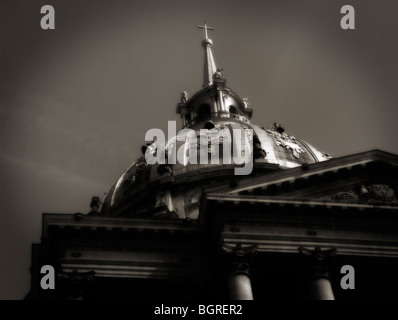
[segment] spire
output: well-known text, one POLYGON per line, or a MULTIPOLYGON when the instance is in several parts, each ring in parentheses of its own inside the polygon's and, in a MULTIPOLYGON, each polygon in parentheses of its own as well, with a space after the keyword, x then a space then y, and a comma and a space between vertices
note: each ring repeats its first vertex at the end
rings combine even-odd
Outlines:
POLYGON ((198 26, 198 28, 206 30, 205 31, 205 38, 202 42, 202 45, 205 50, 204 76, 203 81, 203 87, 211 86, 213 83, 213 76, 217 70, 212 52, 211 48, 213 43, 211 39, 208 38, 208 30, 215 30, 212 28, 207 26, 205 21, 204 26, 198 26))

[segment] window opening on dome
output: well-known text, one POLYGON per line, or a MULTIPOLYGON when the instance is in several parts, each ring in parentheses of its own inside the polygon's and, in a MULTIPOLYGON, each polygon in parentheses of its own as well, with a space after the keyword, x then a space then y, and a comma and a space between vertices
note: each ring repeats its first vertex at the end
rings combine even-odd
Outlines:
POLYGON ((209 119, 211 116, 211 110, 209 105, 207 104, 202 104, 202 105, 198 107, 197 112, 197 117, 198 121, 203 121, 209 119))
POLYGON ((204 128, 209 130, 214 128, 215 126, 213 122, 211 121, 207 122, 204 126, 204 128))
POLYGON ((229 111, 230 113, 239 114, 239 113, 236 108, 236 107, 232 105, 229 107, 229 111))

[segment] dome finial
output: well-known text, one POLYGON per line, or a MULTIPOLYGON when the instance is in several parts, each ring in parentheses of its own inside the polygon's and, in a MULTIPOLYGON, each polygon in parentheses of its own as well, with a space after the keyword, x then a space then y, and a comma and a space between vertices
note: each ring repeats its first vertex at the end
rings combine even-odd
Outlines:
POLYGON ((198 28, 206 30, 205 31, 205 39, 208 39, 208 35, 207 30, 214 30, 214 28, 210 27, 207 26, 206 21, 204 22, 204 26, 198 26, 198 28))
POLYGON ((205 55, 204 74, 203 87, 207 87, 212 85, 213 83, 213 76, 217 70, 213 56, 211 48, 212 44, 212 40, 208 38, 208 30, 214 30, 214 28, 210 27, 207 26, 206 22, 204 22, 204 26, 198 26, 198 28, 206 30, 205 31, 205 38, 202 42, 202 45, 205 50, 205 55))

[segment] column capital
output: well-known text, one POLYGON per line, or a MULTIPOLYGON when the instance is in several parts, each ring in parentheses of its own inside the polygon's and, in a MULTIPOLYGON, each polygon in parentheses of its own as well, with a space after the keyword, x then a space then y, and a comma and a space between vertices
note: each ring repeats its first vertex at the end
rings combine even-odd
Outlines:
POLYGON ((335 248, 325 250, 324 248, 323 250, 319 247, 317 247, 313 250, 302 247, 299 247, 298 250, 300 254, 303 259, 304 264, 312 271, 315 278, 329 278, 329 272, 332 261, 333 262, 336 255, 337 249, 335 248))
POLYGON ((78 272, 76 269, 71 272, 66 272, 62 271, 58 273, 58 279, 59 291, 60 297, 69 300, 81 300, 87 298, 90 294, 90 289, 94 285, 95 281, 95 271, 83 272, 78 272))
POLYGON ((234 246, 228 245, 224 243, 220 247, 222 256, 226 262, 229 262, 230 271, 230 275, 242 273, 250 276, 249 270, 252 263, 257 253, 257 245, 252 245, 242 246, 239 242, 234 246))
POLYGON ((331 260, 336 254, 337 250, 336 248, 329 249, 327 250, 323 250, 319 247, 315 247, 315 249, 313 250, 302 247, 299 247, 298 249, 300 253, 301 254, 311 259, 315 262, 327 262, 331 260))

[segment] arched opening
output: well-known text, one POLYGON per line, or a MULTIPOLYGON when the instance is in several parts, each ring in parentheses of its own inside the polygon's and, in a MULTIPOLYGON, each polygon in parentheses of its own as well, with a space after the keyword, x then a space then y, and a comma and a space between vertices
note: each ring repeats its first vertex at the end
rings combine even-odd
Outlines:
POLYGON ((238 114, 239 114, 239 113, 236 108, 235 106, 231 105, 229 108, 229 113, 238 114))
POLYGON ((202 104, 202 105, 198 107, 196 111, 197 115, 197 120, 200 121, 204 121, 210 118, 211 116, 211 110, 209 105, 207 104, 202 104))
POLYGON ((204 128, 209 130, 214 128, 215 126, 213 122, 212 121, 208 121, 210 122, 205 123, 204 128))

